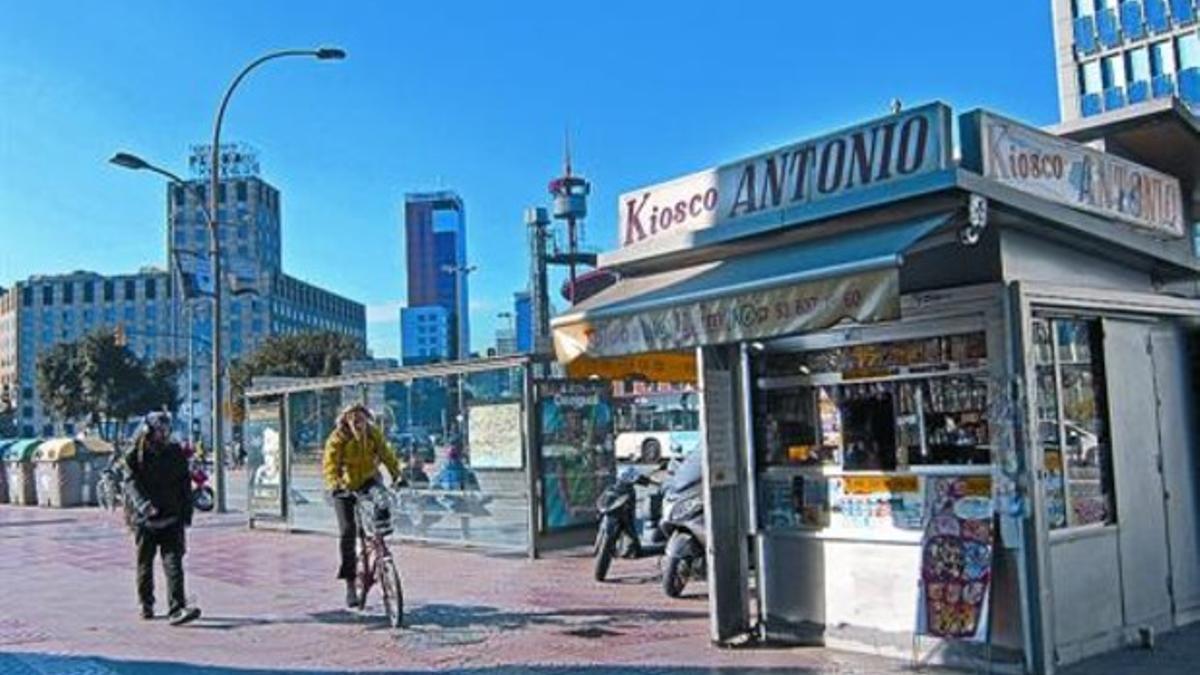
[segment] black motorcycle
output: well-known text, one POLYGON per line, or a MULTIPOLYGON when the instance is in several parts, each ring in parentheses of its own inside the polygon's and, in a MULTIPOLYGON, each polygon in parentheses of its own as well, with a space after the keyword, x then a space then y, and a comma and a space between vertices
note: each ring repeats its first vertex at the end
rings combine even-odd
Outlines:
POLYGON ((651 486, 656 484, 651 478, 634 467, 626 467, 597 500, 597 507, 601 516, 595 546, 594 579, 604 582, 613 558, 618 555, 624 558, 638 558, 661 554, 664 549, 666 538, 658 526, 658 521, 661 515, 662 493, 656 489, 648 495, 648 518, 641 520, 637 519, 637 486, 651 486))
POLYGON ((679 597, 688 581, 692 579, 704 579, 706 575, 706 530, 702 478, 701 453, 697 451, 689 454, 676 468, 664 485, 663 512, 665 516, 661 525, 662 532, 668 537, 661 566, 663 591, 671 598, 679 597))

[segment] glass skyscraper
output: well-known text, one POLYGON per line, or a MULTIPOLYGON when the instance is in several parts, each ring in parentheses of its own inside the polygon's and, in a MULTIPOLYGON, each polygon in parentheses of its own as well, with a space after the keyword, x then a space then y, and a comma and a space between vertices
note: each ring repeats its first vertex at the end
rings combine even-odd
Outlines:
POLYGON ((405 195, 405 230, 408 302, 402 321, 402 356, 406 365, 469 355, 470 336, 469 317, 469 284, 467 275, 457 272, 466 266, 466 237, 465 212, 462 200, 453 190, 423 193, 410 193, 405 195), (442 308, 447 315, 438 321, 440 314, 430 308, 442 308), (432 329, 440 330, 443 334, 429 334, 432 329), (418 329, 425 331, 419 335, 409 333, 418 329), (429 353, 435 345, 437 353, 429 353))
POLYGON ((1193 110, 1200 110, 1200 38, 1197 34, 1197 0, 1052 0, 1061 120, 1065 122, 1114 110, 1153 99, 1177 96, 1193 110))

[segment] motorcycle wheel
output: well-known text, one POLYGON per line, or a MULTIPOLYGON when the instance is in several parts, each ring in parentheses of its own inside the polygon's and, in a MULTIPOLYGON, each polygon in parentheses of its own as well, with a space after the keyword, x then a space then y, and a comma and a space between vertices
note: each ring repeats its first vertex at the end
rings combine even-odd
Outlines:
POLYGON ((402 626, 404 608, 403 595, 400 576, 393 560, 387 557, 379 567, 380 583, 386 613, 392 628, 398 628, 402 626))
POLYGON ((605 581, 609 569, 612 561, 614 544, 609 538, 606 533, 602 530, 598 535, 595 558, 594 571, 594 577, 596 581, 601 582, 605 581))
POLYGON ((208 512, 212 510, 214 506, 214 494, 212 488, 208 486, 203 487, 193 491, 193 503, 196 509, 204 512, 208 512))
POLYGON ((683 559, 672 556, 665 557, 662 575, 662 586, 665 594, 671 598, 678 598, 682 593, 687 581, 684 571, 685 563, 683 559))

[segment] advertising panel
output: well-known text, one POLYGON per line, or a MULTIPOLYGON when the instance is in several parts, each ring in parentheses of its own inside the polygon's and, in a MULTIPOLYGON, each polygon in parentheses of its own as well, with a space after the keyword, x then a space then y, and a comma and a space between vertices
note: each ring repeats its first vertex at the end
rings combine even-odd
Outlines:
POLYGON ((845 320, 862 323, 894 319, 899 316, 899 289, 898 272, 894 267, 878 270, 735 294, 604 318, 595 318, 555 327, 554 340, 559 361, 568 362, 580 356, 604 357, 687 349, 699 346, 749 340, 826 328, 845 320))

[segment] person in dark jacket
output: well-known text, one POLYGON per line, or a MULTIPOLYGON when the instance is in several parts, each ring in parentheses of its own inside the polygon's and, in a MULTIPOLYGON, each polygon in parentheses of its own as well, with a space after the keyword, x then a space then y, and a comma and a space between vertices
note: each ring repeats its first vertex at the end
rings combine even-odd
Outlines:
POLYGON ((193 510, 191 479, 188 461, 181 446, 170 440, 171 419, 168 413, 152 413, 147 415, 132 447, 125 456, 125 494, 130 523, 134 531, 137 556, 137 591, 143 620, 154 617, 154 591, 153 564, 156 554, 160 555, 168 587, 168 619, 172 625, 182 625, 200 617, 200 608, 186 606, 183 561, 186 550, 185 528, 191 525, 193 510))

